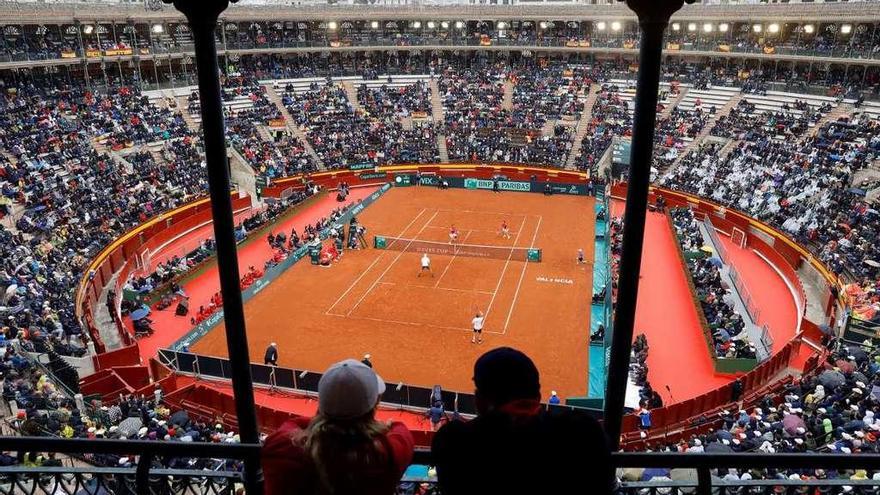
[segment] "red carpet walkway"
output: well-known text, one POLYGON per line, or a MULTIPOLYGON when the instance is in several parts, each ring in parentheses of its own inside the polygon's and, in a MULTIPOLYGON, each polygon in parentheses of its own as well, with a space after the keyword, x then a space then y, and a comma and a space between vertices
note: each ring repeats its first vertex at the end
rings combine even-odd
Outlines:
MULTIPOLYGON (((696 312, 698 308, 692 302, 685 274, 679 262, 674 238, 665 216, 657 213, 648 213, 638 302, 637 306, 635 334, 643 333, 647 336, 650 347, 648 359, 649 379, 654 389, 661 393, 665 403, 680 402, 697 396, 730 382, 732 377, 715 375, 696 312)), ((769 323, 777 351, 794 336, 797 322, 797 312, 794 300, 785 282, 772 268, 750 249, 741 249, 733 245, 723 234, 721 238, 746 285, 759 302, 761 312, 760 323, 769 323)), ((615 216, 623 214, 623 202, 615 201, 612 205, 612 211, 615 216)))
POLYGON ((768 324, 774 343, 773 350, 774 354, 793 338, 796 332, 798 316, 796 303, 794 297, 784 279, 765 261, 750 248, 743 249, 732 243, 729 237, 719 234, 721 241, 726 249, 731 262, 736 268, 745 283, 746 287, 756 300, 759 311, 758 325, 768 324))

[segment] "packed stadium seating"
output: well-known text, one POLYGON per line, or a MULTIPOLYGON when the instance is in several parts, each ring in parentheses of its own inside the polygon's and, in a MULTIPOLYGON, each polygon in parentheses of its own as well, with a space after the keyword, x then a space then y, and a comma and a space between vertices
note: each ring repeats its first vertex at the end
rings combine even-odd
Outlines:
MULTIPOLYGON (((199 98, 185 62, 149 65, 153 78, 121 63, 97 85, 80 70, 18 72, 15 61, 61 61, 69 57, 88 59, 93 51, 108 57, 180 52, 193 44, 185 24, 120 23, 103 25, 78 40, 62 26, 7 25, 0 43, 0 200, 0 255, 0 291, 3 396, 17 408, 7 421, 17 433, 72 438, 135 438, 172 441, 238 442, 230 427, 167 405, 162 398, 124 397, 109 405, 74 400, 81 378, 66 360, 93 354, 93 336, 76 315, 75 291, 95 255, 129 229, 207 193, 199 98)), ((585 171, 601 179, 611 167, 611 140, 630 136, 633 121, 634 75, 627 59, 479 55, 449 51, 441 55, 409 51, 372 57, 313 51, 297 55, 237 54, 221 67, 227 143, 254 177, 273 179, 360 164, 378 165, 455 162, 531 164, 585 171)), ((816 36, 785 27, 771 44, 745 20, 731 26, 729 38, 710 38, 703 26, 671 28, 669 50, 820 57, 823 71, 793 59, 790 68, 670 58, 664 68, 655 139, 655 183, 702 197, 751 216, 787 233, 839 276, 855 314, 867 321, 880 319, 879 215, 875 207, 880 178, 880 103, 864 99, 878 94, 880 75, 874 68, 849 69, 849 64, 880 55, 880 37, 868 23, 856 23, 848 39, 827 30, 816 36), (833 57, 849 59, 846 65, 826 65, 833 57)), ((654 425, 668 426, 661 438, 629 416, 625 422, 629 448, 689 452, 710 451, 710 445, 736 452, 878 452, 880 421, 873 419, 879 371, 870 347, 851 344, 825 349, 803 378, 774 380, 788 363, 780 358, 763 366, 741 401, 730 387, 666 408, 646 382, 647 343, 635 352, 633 372, 654 425), (843 377, 832 386, 825 379, 833 370, 843 377)), ((231 20, 222 41, 230 49, 361 46, 365 47, 459 46, 600 47, 631 51, 638 38, 630 25, 618 35, 559 22, 559 29, 537 29, 533 21, 494 31, 469 20, 460 39, 434 31, 372 34, 351 28, 341 37, 315 25, 248 28, 231 20)), ((708 260, 692 259, 689 265, 710 323, 725 330, 715 334, 716 353, 734 357, 751 356, 749 341, 737 337, 737 316, 715 293, 723 290, 708 260)), ((210 239, 181 258, 169 260, 144 277, 128 281, 127 289, 148 293, 168 284, 213 253, 210 239)), ((869 475, 868 473, 717 472, 719 478, 738 480, 869 475)), ((240 235, 268 223, 308 195, 302 192, 239 223, 240 235)), ((698 248, 692 212, 680 209, 671 216, 685 248, 698 248)), ((239 464, 181 457, 168 466, 236 471, 239 464)), ((133 466, 135 461, 122 455, 87 459, 99 466, 133 466)), ((0 464, 24 463, 26 459, 0 455, 0 464)), ((276 248, 285 253, 297 245, 281 241, 276 248)), ((41 456, 39 464, 53 467, 55 459, 41 456)), ((786 360, 796 351, 784 346, 786 360)))

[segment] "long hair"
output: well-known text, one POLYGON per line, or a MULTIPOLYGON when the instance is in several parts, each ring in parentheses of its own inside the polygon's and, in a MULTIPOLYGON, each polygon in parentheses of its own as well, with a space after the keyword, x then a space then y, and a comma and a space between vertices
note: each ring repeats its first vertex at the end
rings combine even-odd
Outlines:
POLYGON ((365 415, 351 420, 334 420, 318 414, 299 438, 294 438, 303 448, 310 458, 317 474, 316 494, 329 495, 357 493, 365 477, 391 466, 390 451, 382 440, 388 429, 386 425, 374 419, 374 410, 365 415))

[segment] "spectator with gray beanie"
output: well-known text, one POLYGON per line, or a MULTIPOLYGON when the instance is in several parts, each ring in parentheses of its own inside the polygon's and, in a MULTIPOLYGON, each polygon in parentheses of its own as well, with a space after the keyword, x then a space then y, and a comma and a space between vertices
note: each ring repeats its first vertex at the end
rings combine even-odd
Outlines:
POLYGON ((385 388, 383 380, 369 367, 352 359, 333 364, 323 375, 318 384, 319 402, 317 415, 311 420, 299 418, 287 422, 265 440, 262 455, 266 494, 342 494, 391 495, 413 456, 414 440, 406 426, 398 422, 383 423, 375 420, 375 412, 385 388))

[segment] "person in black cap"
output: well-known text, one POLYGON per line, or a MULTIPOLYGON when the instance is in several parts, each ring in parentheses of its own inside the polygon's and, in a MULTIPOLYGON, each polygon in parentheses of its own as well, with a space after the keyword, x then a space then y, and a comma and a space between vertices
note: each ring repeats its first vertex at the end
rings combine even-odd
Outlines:
POLYGON ((597 421, 586 415, 563 408, 544 411, 540 402, 541 394, 538 370, 530 358, 518 350, 502 347, 486 352, 474 364, 475 399, 478 417, 468 422, 452 421, 443 426, 434 437, 432 447, 440 488, 444 495, 483 493, 543 493, 548 483, 574 477, 590 481, 591 494, 611 493, 613 484, 610 474, 610 453, 605 435, 597 421))

